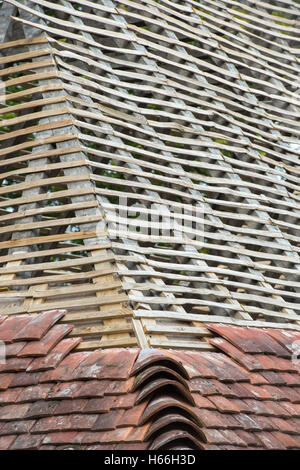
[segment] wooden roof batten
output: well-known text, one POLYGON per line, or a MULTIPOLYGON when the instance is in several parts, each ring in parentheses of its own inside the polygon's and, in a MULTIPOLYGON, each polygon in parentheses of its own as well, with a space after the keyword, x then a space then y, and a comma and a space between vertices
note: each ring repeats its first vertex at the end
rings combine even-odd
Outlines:
POLYGON ((4 314, 38 313, 51 308, 65 308, 69 311, 64 319, 76 325, 71 335, 84 337, 77 349, 140 346, 210 350, 205 322, 299 329, 299 151, 299 56, 297 32, 300 28, 299 7, 293 2, 258 5, 249 0, 240 8, 232 1, 177 2, 144 0, 140 2, 42 0, 26 1, 7 0, 0 9, 1 41, 1 78, 7 93, 1 98, 0 161, 3 183, 0 192, 0 304, 4 314), (127 197, 129 215, 139 210, 156 229, 155 220, 162 225, 153 237, 144 231, 125 230, 116 237, 117 212, 121 198, 127 197), (165 235, 170 218, 173 229, 165 235))

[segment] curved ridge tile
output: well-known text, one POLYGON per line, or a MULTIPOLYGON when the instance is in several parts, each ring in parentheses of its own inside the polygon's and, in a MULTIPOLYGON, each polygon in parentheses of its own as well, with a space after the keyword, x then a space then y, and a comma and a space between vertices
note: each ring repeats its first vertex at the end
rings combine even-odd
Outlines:
POLYGON ((193 405, 195 405, 194 399, 188 388, 181 383, 177 381, 163 378, 158 378, 155 380, 153 380, 143 387, 138 396, 136 400, 136 405, 148 397, 152 394, 156 392, 160 392, 164 387, 169 386, 173 388, 176 394, 180 395, 189 402, 193 405))
POLYGON ((180 429, 173 430, 163 433, 164 434, 158 436, 152 443, 149 448, 149 450, 156 450, 164 448, 167 444, 181 440, 186 440, 189 442, 194 444, 194 446, 193 447, 197 449, 201 448, 201 444, 194 436, 190 434, 186 431, 180 429))
POLYGON ((200 426, 193 421, 182 415, 178 413, 169 413, 164 416, 162 416, 153 422, 150 426, 146 434, 145 439, 149 440, 153 434, 171 425, 179 425, 179 423, 191 428, 191 431, 193 431, 200 436, 203 441, 206 442, 205 434, 203 432, 200 426))
POLYGON ((180 381, 183 385, 187 386, 187 382, 186 381, 182 376, 172 369, 166 366, 163 366, 159 364, 158 364, 151 367, 146 368, 135 377, 133 386, 132 391, 134 391, 141 385, 149 379, 154 376, 154 377, 159 375, 165 377, 171 377, 174 381, 174 379, 180 381))
POLYGON ((165 350, 161 350, 148 348, 149 349, 144 349, 140 351, 138 358, 135 363, 131 371, 131 376, 136 374, 136 373, 141 371, 151 364, 152 365, 155 363, 162 363, 163 366, 166 361, 172 367, 176 369, 178 373, 181 373, 184 378, 188 378, 188 375, 185 369, 179 360, 173 357, 170 357, 165 350))
POLYGON ((146 408, 140 420, 140 424, 144 424, 151 418, 156 415, 163 410, 169 408, 176 408, 185 411, 194 421, 199 423, 198 417, 194 410, 194 408, 181 400, 180 401, 180 397, 175 397, 171 395, 164 394, 153 398, 146 408))

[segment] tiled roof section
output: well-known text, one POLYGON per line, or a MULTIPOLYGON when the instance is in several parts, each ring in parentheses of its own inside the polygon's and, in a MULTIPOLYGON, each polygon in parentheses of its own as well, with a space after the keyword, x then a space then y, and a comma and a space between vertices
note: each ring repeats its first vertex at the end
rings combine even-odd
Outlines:
POLYGON ((297 354, 300 338, 297 332, 207 324, 214 336, 209 340, 215 348, 215 352, 179 351, 152 349, 143 350, 118 348, 85 352, 73 351, 81 339, 67 337, 72 327, 60 321, 65 312, 53 311, 34 316, 0 318, 0 340, 6 342, 7 361, 0 367, 0 449, 159 449, 300 449, 300 378, 297 354))

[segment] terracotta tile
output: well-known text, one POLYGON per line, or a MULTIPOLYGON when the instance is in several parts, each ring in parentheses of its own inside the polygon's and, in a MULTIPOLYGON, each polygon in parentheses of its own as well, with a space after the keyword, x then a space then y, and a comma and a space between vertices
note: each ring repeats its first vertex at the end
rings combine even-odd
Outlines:
POLYGON ((84 408, 86 407, 88 403, 88 399, 70 399, 72 400, 66 399, 68 400, 62 400, 53 412, 53 414, 58 415, 77 413, 83 412, 84 408))
POLYGON ((289 419, 284 419, 276 417, 270 417, 269 419, 272 423, 275 430, 288 433, 293 434, 297 433, 297 431, 293 425, 291 424, 289 419))
POLYGON ((74 393, 74 397, 89 398, 103 397, 103 396, 107 389, 109 385, 109 381, 100 380, 102 381, 94 380, 89 380, 87 381, 82 383, 80 389, 74 393))
POLYGON ((295 387, 300 385, 300 374, 292 373, 288 373, 280 372, 279 374, 284 381, 286 385, 291 387, 295 387))
POLYGON ((243 401, 245 402, 248 407, 249 411, 253 414, 258 415, 266 415, 264 416, 274 415, 274 412, 268 408, 266 402, 264 402, 254 399, 244 399, 243 401))
POLYGON ((260 433, 256 433, 257 438, 261 441, 265 448, 272 450, 285 450, 285 446, 272 434, 274 433, 266 432, 258 432, 260 433))
POLYGON ((51 390, 49 391, 48 398, 53 399, 74 398, 76 394, 80 389, 82 385, 80 382, 63 382, 53 386, 51 390))
POLYGON ((238 408, 240 412, 251 413, 251 409, 248 405, 246 401, 243 399, 231 399, 231 402, 238 408))
POLYGON ((229 439, 223 434, 221 430, 213 429, 203 429, 202 431, 205 436, 205 442, 207 442, 209 444, 227 444, 231 442, 227 440, 229 439))
POLYGON ((284 330, 274 329, 267 329, 268 335, 272 337, 274 339, 280 344, 287 350, 287 358, 290 358, 293 353, 292 344, 294 341, 298 341, 300 340, 300 336, 296 332, 284 330))
POLYGON ((74 372, 83 360, 91 354, 88 352, 80 352, 76 353, 72 353, 65 358, 56 369, 43 372, 41 378, 40 382, 65 381, 69 381, 74 379, 74 372))
POLYGON ((177 351, 173 353, 173 357, 179 361, 184 364, 185 369, 188 373, 191 378, 196 378, 217 379, 218 376, 211 366, 210 362, 203 356, 198 355, 196 359, 195 356, 189 354, 189 351, 177 351))
POLYGON ((16 336, 19 332, 21 330, 29 323, 30 319, 31 318, 27 315, 23 315, 19 316, 12 316, 8 317, 5 321, 0 324, 0 340, 5 342, 10 343, 15 340, 16 336))
POLYGON ((231 445, 235 445, 243 447, 246 447, 247 445, 245 441, 234 431, 233 430, 223 429, 221 432, 226 438, 231 445))
MULTIPOLYGON (((272 401, 264 402, 264 405, 268 407, 268 410, 272 411, 272 413, 274 416, 281 417, 289 417, 290 413, 289 412, 286 408, 284 404, 286 402, 280 402, 280 403, 272 401)), ((293 405, 291 404, 292 407, 296 406, 298 405, 293 405)))
POLYGON ((242 413, 234 415, 235 419, 242 425, 245 430, 250 431, 255 431, 260 430, 260 426, 256 421, 256 416, 250 416, 246 414, 242 413))
POLYGON ((148 443, 141 443, 129 442, 131 443, 125 442, 121 442, 123 443, 116 444, 114 448, 115 450, 126 451, 132 451, 136 450, 138 451, 147 450, 149 445, 148 443))
POLYGON ((234 394, 235 394, 234 398, 241 398, 239 399, 248 398, 253 398, 253 394, 250 392, 249 388, 251 385, 250 383, 244 382, 242 383, 236 383, 230 384, 231 389, 234 394))
MULTIPOLYGON (((16 388, 12 389, 10 388, 4 391, 0 392, 0 401, 1 405, 6 404, 15 403, 22 392, 23 390, 23 388, 19 387, 21 388, 16 388)), ((1 381, 1 377, 0 375, 0 379, 1 381)))
POLYGON ((112 380, 104 379, 106 380, 101 379, 101 383, 107 383, 107 387, 105 389, 105 395, 122 395, 127 393, 131 391, 133 387, 134 377, 132 377, 126 380, 112 380))
POLYGON ((225 355, 221 353, 207 352, 200 352, 188 351, 186 354, 191 357, 194 361, 195 365, 201 363, 205 363, 211 372, 211 373, 215 374, 215 378, 225 382, 249 381, 249 377, 247 372, 240 366, 232 360, 225 355))
POLYGON ((213 379, 210 381, 216 385, 217 392, 211 395, 221 395, 227 398, 233 398, 237 396, 235 391, 235 387, 237 387, 241 386, 241 383, 237 382, 238 383, 233 383, 225 382, 227 383, 221 382, 213 379))
POLYGON ((231 342, 235 346, 243 352, 253 354, 257 353, 272 354, 279 356, 286 357, 287 353, 286 349, 284 348, 265 331, 261 329, 257 328, 240 327, 209 324, 208 328, 231 342))
POLYGON ((192 393, 193 392, 199 392, 201 395, 206 396, 213 395, 219 393, 218 383, 219 382, 214 380, 201 378, 194 378, 188 381, 189 390, 190 389, 192 393))
POLYGON ((0 373, 3 372, 15 372, 22 371, 26 370, 29 365, 32 361, 32 359, 30 358, 23 358, 14 357, 7 359, 4 364, 0 365, 0 373))
POLYGON ((138 356, 131 370, 130 376, 135 375, 142 370, 149 366, 160 362, 163 366, 167 364, 170 369, 173 370, 183 377, 188 378, 187 371, 182 365, 180 360, 179 360, 171 354, 163 350, 155 349, 144 349, 138 352, 138 356))
MULTIPOLYGON (((133 408, 135 404, 137 396, 137 392, 135 393, 131 393, 123 395, 118 397, 117 406, 118 409, 126 409, 133 408)), ((116 407, 115 402, 112 407, 113 408, 115 408, 116 407)))
POLYGON ((13 421, 5 422, 1 429, 1 436, 8 435, 15 435, 29 433, 31 428, 35 424, 35 420, 24 420, 22 421, 13 421))
POLYGON ((1 407, 0 408, 0 421, 10 421, 18 419, 23 419, 25 416, 30 406, 29 404, 15 404, 13 405, 8 405, 1 407))
POLYGON ((34 426, 31 431, 31 433, 44 433, 62 431, 71 431, 90 430, 94 425, 98 417, 97 415, 93 415, 73 414, 75 415, 54 416, 43 418, 38 421, 34 426))
POLYGON ((16 342, 14 343, 6 344, 5 355, 6 353, 6 358, 14 357, 18 355, 18 354, 27 344, 27 342, 16 342))
POLYGON ((248 354, 243 354, 241 350, 237 348, 229 342, 222 338, 219 337, 215 338, 209 339, 209 342, 216 347, 228 355, 250 371, 261 370, 261 364, 257 361, 256 361, 255 357, 248 354))
POLYGON ((59 342, 47 356, 43 357, 39 357, 33 360, 29 367, 28 366, 27 371, 38 371, 43 370, 52 369, 58 366, 59 364, 69 352, 73 349, 81 342, 81 338, 67 338, 59 342))
POLYGON ((257 386, 250 384, 246 383, 242 385, 244 386, 244 388, 250 393, 252 397, 254 397, 258 400, 269 400, 273 398, 271 394, 262 386, 257 386))
POLYGON ((283 379, 278 373, 271 371, 262 371, 261 374, 268 382, 269 384, 274 385, 285 385, 285 381, 283 379))
POLYGON ((227 428, 226 421, 223 421, 223 417, 222 414, 218 411, 209 410, 203 409, 194 409, 194 413, 195 413, 197 417, 197 421, 201 426, 209 428, 227 428))
POLYGON ((26 346, 22 350, 19 354, 19 357, 25 357, 27 356, 38 357, 47 355, 62 339, 72 331, 73 326, 64 324, 60 325, 56 325, 51 328, 40 340, 28 342, 26 346))
POLYGON ((104 431, 101 439, 101 443, 119 443, 126 440, 128 436, 132 431, 132 427, 128 427, 126 428, 119 428, 115 430, 105 432, 104 431))
POLYGON ((1 324, 1 323, 5 321, 8 317, 7 315, 0 315, 0 326, 1 324))
POLYGON ((67 432, 63 432, 57 431, 59 432, 50 433, 45 436, 43 440, 43 444, 50 444, 48 445, 55 444, 53 445, 60 444, 73 444, 78 433, 76 431, 71 432, 65 431, 67 432))
POLYGON ((235 430, 236 435, 237 435, 247 444, 248 448, 249 446, 258 447, 261 445, 261 441, 256 437, 255 433, 244 431, 246 430, 236 429, 238 430, 235 430))
POLYGON ((288 434, 286 434, 282 432, 273 432, 273 436, 283 444, 285 448, 289 449, 292 448, 300 448, 300 436, 292 436, 288 434))
POLYGON ((293 428, 297 434, 300 434, 300 418, 292 417, 288 418, 288 420, 289 423, 293 428))
POLYGON ((14 375, 10 384, 10 387, 18 387, 22 386, 23 387, 28 386, 35 385, 39 383, 41 377, 41 373, 29 373, 26 371, 27 372, 23 372, 15 374, 14 375))
POLYGON ((138 426, 139 424, 143 424, 147 421, 148 417, 148 416, 145 411, 146 410, 147 402, 144 402, 130 409, 126 410, 122 416, 122 420, 117 424, 120 426, 138 426))
POLYGON ((91 432, 83 431, 79 432, 77 432, 76 436, 74 439, 73 443, 76 444, 99 444, 99 443, 103 437, 104 433, 105 432, 101 432, 89 431, 91 432))
POLYGON ((0 390, 5 390, 9 387, 15 376, 14 374, 10 373, 1 373, 0 376, 0 390))
POLYGON ((116 429, 117 425, 118 422, 122 422, 122 417, 124 413, 124 410, 110 410, 110 411, 104 414, 99 416, 96 422, 93 427, 93 431, 106 431, 116 429))
POLYGON ((254 385, 269 385, 269 383, 260 373, 256 373, 252 372, 250 375, 250 383, 252 383, 254 385))
POLYGON ((289 399, 284 392, 284 389, 281 387, 274 386, 270 385, 265 385, 264 388, 271 396, 273 400, 280 401, 284 401, 289 399))
POLYGON ((209 398, 220 412, 233 413, 237 413, 240 411, 238 407, 230 400, 222 396, 216 395, 218 396, 210 396, 209 398))
POLYGON ((59 406, 60 402, 61 401, 36 401, 35 403, 31 404, 25 416, 26 419, 31 418, 39 418, 51 416, 55 413, 55 409, 59 406))
POLYGON ((53 310, 55 311, 50 311, 31 316, 30 320, 23 328, 19 330, 18 334, 15 336, 15 340, 21 341, 28 340, 40 340, 47 332, 58 320, 64 316, 65 312, 64 310, 53 310))
POLYGON ((85 413, 107 413, 112 407, 116 398, 114 397, 109 396, 109 397, 98 398, 94 398, 89 400, 87 405, 84 410, 85 413))
POLYGON ((193 396, 194 402, 196 407, 197 406, 199 408, 212 409, 216 409, 214 402, 204 397, 197 393, 194 393, 193 396))
POLYGON ((295 387, 280 386, 280 391, 285 398, 286 401, 290 401, 293 403, 300 403, 300 394, 297 388, 295 387))
POLYGON ((14 442, 10 448, 10 450, 33 450, 38 449, 43 439, 43 436, 39 436, 35 435, 35 436, 29 434, 25 434, 17 437, 17 438, 14 442))
POLYGON ((15 440, 17 436, 15 435, 10 435, 8 436, 0 436, 0 450, 6 450, 10 449, 11 446, 15 440))
POLYGON ((276 430, 276 429, 272 421, 272 417, 270 416, 262 416, 256 415, 256 416, 252 418, 256 420, 255 421, 258 425, 261 431, 271 431, 276 430))
POLYGON ((165 391, 166 387, 170 390, 173 390, 175 394, 181 395, 183 399, 189 402, 193 405, 195 404, 193 396, 187 388, 181 383, 171 379, 167 378, 158 378, 152 380, 146 384, 140 387, 141 389, 137 397, 136 403, 137 404, 151 396, 155 393, 157 394, 165 391))
POLYGON ((38 385, 30 386, 23 389, 22 393, 19 396, 17 401, 20 402, 34 402, 38 400, 46 399, 51 389, 52 385, 48 384, 40 384, 38 385))
MULTIPOLYGON (((290 403, 286 402, 282 402, 280 403, 281 409, 282 409, 287 413, 283 416, 285 416, 289 417, 290 415, 293 417, 300 417, 300 405, 298 404, 290 403)), ((280 416, 279 414, 278 416, 280 416)))

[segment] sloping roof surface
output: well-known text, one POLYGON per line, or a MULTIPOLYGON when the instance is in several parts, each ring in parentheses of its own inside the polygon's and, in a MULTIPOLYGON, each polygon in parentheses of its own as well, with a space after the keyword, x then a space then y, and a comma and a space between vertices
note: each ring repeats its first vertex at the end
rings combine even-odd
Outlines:
POLYGON ((0 449, 44 449, 67 448, 92 449, 253 449, 300 449, 300 380, 295 345, 299 344, 300 334, 288 331, 214 325, 207 325, 214 335, 210 341, 217 349, 213 352, 179 351, 148 349, 143 350, 118 348, 88 352, 73 352, 81 339, 67 337, 72 327, 61 323, 64 311, 50 311, 36 316, 0 317, 0 340, 5 341, 7 358, 0 371, 0 449))

